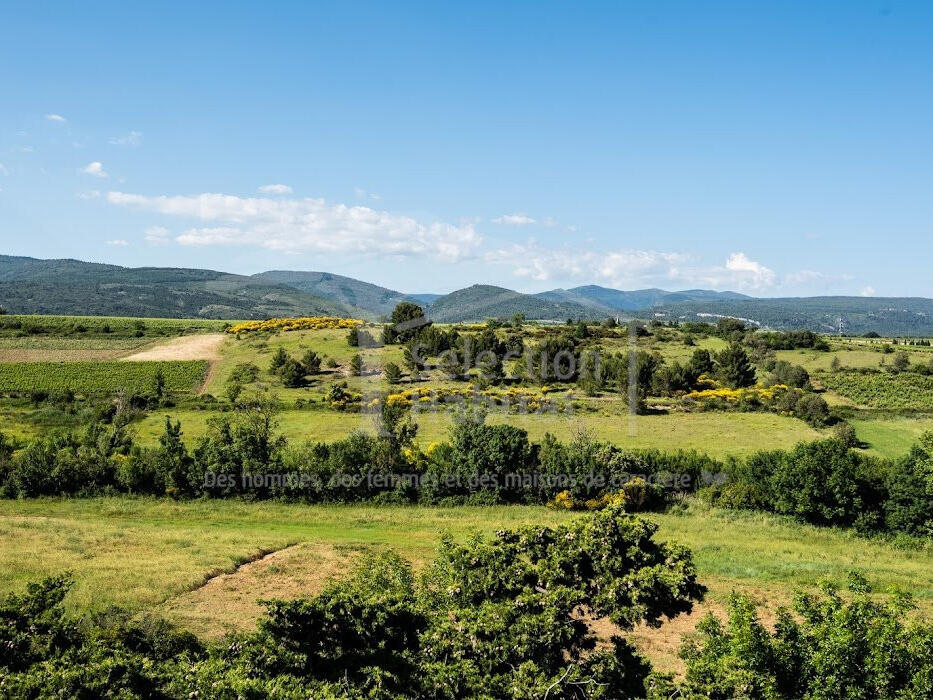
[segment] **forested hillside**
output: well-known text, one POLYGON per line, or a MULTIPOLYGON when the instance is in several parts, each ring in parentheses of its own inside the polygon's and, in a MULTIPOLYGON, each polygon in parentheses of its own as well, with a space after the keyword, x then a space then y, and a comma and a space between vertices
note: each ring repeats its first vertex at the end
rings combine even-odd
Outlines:
POLYGON ((305 293, 288 286, 210 270, 174 268, 131 268, 70 260, 44 260, 0 255, 0 306, 12 313, 138 316, 143 317, 195 317, 233 319, 320 315, 359 316, 364 313, 354 307, 305 293))
POLYGON ((752 298, 671 304, 654 310, 667 315, 671 320, 710 320, 710 316, 730 316, 752 320, 764 327, 780 329, 794 329, 805 328, 819 332, 837 332, 841 329, 844 334, 859 335, 872 331, 885 336, 933 335, 933 300, 922 298, 876 298, 834 296, 830 297, 752 298))

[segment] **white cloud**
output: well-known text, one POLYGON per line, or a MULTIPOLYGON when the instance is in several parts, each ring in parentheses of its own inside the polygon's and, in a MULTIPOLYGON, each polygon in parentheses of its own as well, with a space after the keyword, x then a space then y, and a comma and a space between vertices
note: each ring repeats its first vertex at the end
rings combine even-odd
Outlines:
POLYGON ((866 297, 870 297, 875 296, 876 290, 871 286, 864 286, 860 291, 860 296, 866 297))
POLYGON ((658 285, 681 288, 702 286, 717 289, 760 290, 774 286, 777 274, 741 253, 732 253, 723 266, 702 266, 694 264, 694 256, 683 253, 636 249, 602 250, 564 248, 560 249, 546 248, 532 242, 491 251, 483 257, 487 263, 509 265, 516 276, 542 281, 554 279, 562 281, 594 282, 619 287, 658 285))
POLYGON ((357 198, 364 199, 369 199, 375 201, 381 200, 381 195, 371 192, 359 187, 354 187, 354 192, 357 198))
POLYGON ((95 161, 90 163, 79 171, 83 173, 102 178, 108 177, 108 173, 105 172, 103 168, 102 163, 98 161, 95 161))
POLYGON ((107 245, 116 246, 128 246, 129 244, 127 240, 121 239, 114 239, 106 241, 107 245))
POLYGON ((774 286, 776 276, 774 271, 757 262, 751 260, 742 252, 731 253, 725 264, 725 269, 732 274, 739 288, 752 289, 759 289, 774 286))
POLYGON ((535 219, 525 214, 519 213, 515 213, 513 214, 505 214, 499 217, 492 219, 493 223, 508 225, 515 225, 517 226, 528 225, 536 223, 535 219))
POLYGON ((136 146, 140 145, 143 135, 141 132, 133 130, 122 136, 116 136, 108 139, 108 143, 112 145, 125 146, 136 146))
POLYGON ((144 237, 148 243, 159 245, 168 243, 170 239, 169 236, 169 231, 167 228, 160 226, 151 226, 146 229, 144 237))
POLYGON ((49 121, 60 123, 66 123, 68 119, 58 114, 51 113, 45 115, 45 119, 49 121))
POLYGON ((484 256, 487 262, 511 265, 516 276, 543 281, 554 278, 571 280, 598 281, 608 284, 623 285, 648 278, 669 276, 669 272, 688 258, 682 254, 630 249, 605 252, 567 249, 549 249, 539 246, 532 241, 528 244, 492 251, 484 256))
POLYGON ((5 167, 1 162, 0 164, 0 175, 7 176, 10 174, 10 173, 9 169, 5 167))
POLYGON ((258 191, 267 194, 277 194, 281 195, 294 193, 292 187, 284 184, 269 184, 258 187, 258 191))
POLYGON ((82 200, 89 200, 98 199, 100 196, 100 190, 86 190, 88 191, 79 192, 77 195, 78 198, 82 200))
POLYGON ((256 246, 285 252, 308 251, 356 254, 422 256, 451 261, 460 260, 472 254, 482 240, 471 225, 454 225, 442 222, 422 222, 411 217, 360 206, 329 204, 322 199, 307 198, 297 199, 246 197, 209 193, 187 196, 150 196, 109 191, 107 198, 109 203, 181 218, 205 222, 207 226, 190 228, 175 239, 183 245, 223 245, 256 246))

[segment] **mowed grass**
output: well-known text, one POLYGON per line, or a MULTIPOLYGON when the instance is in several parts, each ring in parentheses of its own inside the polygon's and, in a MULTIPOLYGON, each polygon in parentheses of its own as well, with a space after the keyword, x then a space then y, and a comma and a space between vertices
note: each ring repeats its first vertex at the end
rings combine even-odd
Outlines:
MULTIPOLYGON (((562 440, 570 439, 585 430, 597 438, 635 449, 656 448, 662 450, 697 450, 714 456, 745 455, 764 449, 786 448, 799 442, 819 439, 829 433, 813 429, 799 419, 764 413, 676 413, 653 415, 602 414, 582 412, 574 415, 556 414, 515 414, 489 413, 486 421, 492 424, 505 423, 528 430, 530 439, 537 441, 549 432, 562 440)), ((372 431, 374 427, 372 415, 324 410, 285 410, 277 416, 280 431, 291 441, 329 441, 342 438, 357 429, 372 431)), ((209 417, 219 414, 207 411, 166 409, 149 415, 137 424, 137 435, 142 444, 154 444, 163 430, 166 415, 181 422, 185 441, 190 444, 206 433, 209 417)), ((455 415, 447 410, 412 414, 419 427, 418 441, 423 445, 447 439, 455 415)))
MULTIPOLYGON (((433 559, 443 531, 461 540, 471 533, 530 525, 555 525, 583 515, 530 506, 476 507, 309 506, 231 501, 175 502, 163 499, 115 497, 111 498, 0 501, 0 592, 20 591, 26 582, 66 570, 73 572, 76 584, 66 603, 72 612, 101 610, 115 604, 133 611, 152 610, 206 637, 252 627, 262 611, 258 599, 315 594, 331 580, 344 575, 360 552, 393 548, 421 571, 433 559), (238 569, 238 565, 270 552, 276 553, 238 569)), ((682 543, 692 548, 700 579, 710 591, 698 613, 665 624, 660 630, 636 629, 632 638, 663 669, 677 669, 676 649, 704 610, 722 611, 731 592, 741 591, 771 605, 789 602, 795 589, 811 589, 823 578, 843 585, 850 570, 861 570, 878 591, 895 588, 913 593, 924 614, 933 609, 933 549, 900 550, 885 542, 862 539, 848 531, 808 526, 765 514, 723 511, 692 502, 681 512, 644 516, 659 524, 658 539, 682 543)))
POLYGON ((860 419, 856 418, 850 421, 853 426, 860 441, 867 446, 868 451, 884 457, 895 458, 907 454, 911 447, 924 432, 933 431, 933 417, 927 416, 894 416, 888 417, 881 416, 870 418, 860 419))
POLYGON ((152 607, 201 585, 207 577, 231 569, 255 556, 299 543, 360 548, 391 547, 420 566, 433 558, 441 533, 447 530, 462 537, 471 531, 491 532, 499 528, 533 524, 557 524, 571 515, 534 507, 448 508, 354 506, 315 506, 227 501, 176 502, 166 499, 103 497, 88 499, 53 499, 0 501, 0 549, 5 553, 0 566, 0 591, 20 590, 27 582, 58 572, 73 571, 77 583, 67 602, 72 610, 98 610, 114 604, 137 610, 152 607))

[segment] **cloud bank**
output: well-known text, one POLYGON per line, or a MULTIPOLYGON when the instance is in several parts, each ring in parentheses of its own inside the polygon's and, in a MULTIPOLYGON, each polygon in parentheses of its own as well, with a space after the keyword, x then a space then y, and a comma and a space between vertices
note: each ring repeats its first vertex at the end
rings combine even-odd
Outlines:
POLYGON ((482 241, 472 224, 456 225, 440 222, 423 222, 411 217, 365 207, 330 204, 320 198, 293 199, 260 197, 243 197, 213 193, 184 196, 150 196, 119 192, 108 192, 107 199, 111 204, 201 222, 184 231, 174 240, 183 245, 257 246, 278 251, 382 255, 423 256, 451 262, 461 260, 472 254, 482 241))

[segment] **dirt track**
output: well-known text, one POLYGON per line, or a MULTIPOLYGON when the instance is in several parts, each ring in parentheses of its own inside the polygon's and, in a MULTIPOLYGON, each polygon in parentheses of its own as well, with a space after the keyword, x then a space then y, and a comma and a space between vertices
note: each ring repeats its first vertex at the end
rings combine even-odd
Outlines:
POLYGON ((174 338, 166 342, 128 356, 121 359, 125 361, 160 361, 183 360, 216 360, 219 355, 219 346, 225 338, 224 334, 200 334, 174 338))

